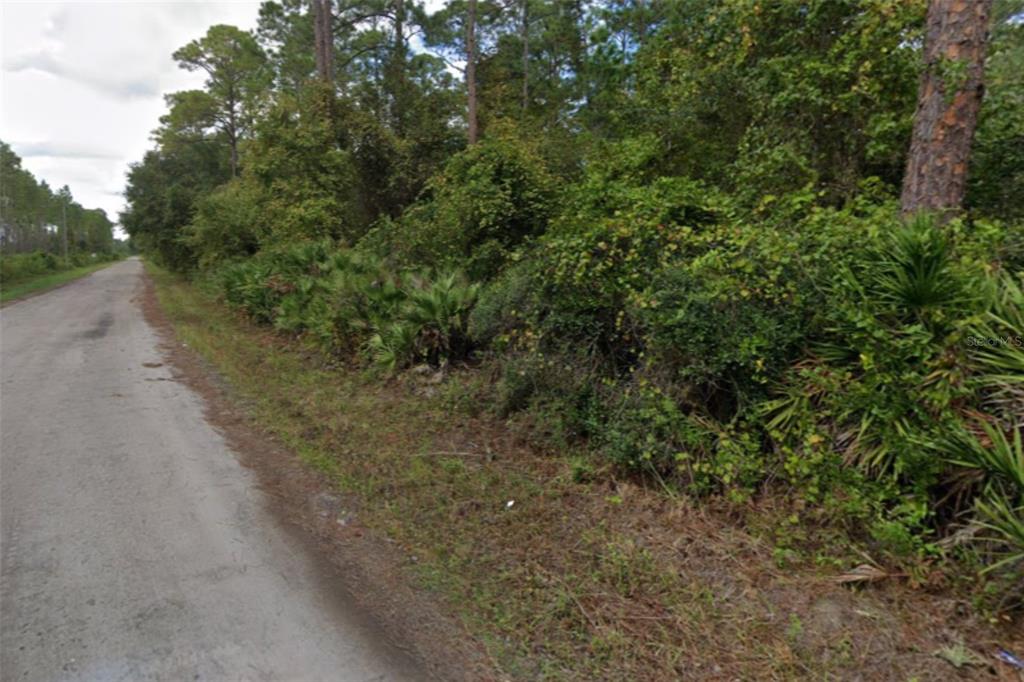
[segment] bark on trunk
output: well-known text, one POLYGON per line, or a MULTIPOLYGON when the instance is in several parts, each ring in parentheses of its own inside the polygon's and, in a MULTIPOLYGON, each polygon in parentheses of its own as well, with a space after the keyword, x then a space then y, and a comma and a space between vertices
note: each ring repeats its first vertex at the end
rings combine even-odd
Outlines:
POLYGON ((529 0, 522 0, 522 19, 521 28, 522 50, 522 69, 523 73, 522 92, 522 110, 524 117, 528 109, 529 99, 529 0))
POLYGON ((405 97, 406 45, 404 36, 405 14, 405 0, 393 0, 394 16, 394 37, 393 50, 390 68, 391 70, 390 79, 392 102, 392 119, 396 130, 400 133, 404 132, 405 108, 405 97))
POLYGON ((238 107, 238 99, 233 86, 228 90, 226 103, 228 108, 228 115, 225 127, 225 131, 227 135, 230 151, 230 166, 232 179, 238 176, 239 157, 238 152, 239 129, 237 109, 238 107))
POLYGON ((466 77, 468 96, 467 118, 468 126, 468 141, 471 146, 478 141, 479 136, 477 104, 476 61, 477 57, 476 36, 476 14, 477 4, 476 0, 468 0, 466 26, 466 77))
POLYGON ((233 132, 229 134, 230 154, 230 165, 232 178, 238 177, 238 167, 239 163, 238 154, 238 144, 237 135, 233 132))
POLYGON ((947 220, 961 207, 965 190, 969 156, 983 92, 983 72, 992 0, 931 0, 928 8, 924 51, 925 67, 920 83, 911 143, 902 189, 901 206, 904 216, 921 211, 939 211, 947 220))
POLYGON ((314 28, 314 42, 316 66, 318 77, 325 82, 333 84, 333 49, 332 16, 332 0, 311 0, 313 8, 314 28))

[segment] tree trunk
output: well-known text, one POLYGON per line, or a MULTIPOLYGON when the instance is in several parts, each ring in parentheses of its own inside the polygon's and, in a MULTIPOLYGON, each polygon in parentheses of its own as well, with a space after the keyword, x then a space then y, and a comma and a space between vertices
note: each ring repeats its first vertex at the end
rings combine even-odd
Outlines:
POLYGON ((238 176, 238 143, 237 134, 233 131, 229 134, 230 152, 230 166, 232 179, 238 176))
POLYGON ((527 111, 529 102, 529 0, 522 0, 522 18, 521 29, 522 51, 522 69, 523 73, 522 92, 522 110, 524 117, 527 111))
POLYGON ((230 161, 231 177, 235 178, 238 174, 239 159, 238 155, 239 127, 237 110, 238 104, 234 89, 228 91, 226 103, 228 108, 228 116, 225 129, 228 139, 230 150, 230 161))
POLYGON ((404 35, 405 17, 405 0, 393 0, 394 16, 394 22, 393 26, 394 36, 393 50, 390 67, 391 73, 389 78, 391 87, 392 109, 391 113, 395 128, 400 134, 404 133, 406 81, 406 44, 404 35))
POLYGON ((466 27, 466 77, 468 96, 468 109, 467 113, 468 125, 468 141, 471 146, 478 141, 479 135, 477 105, 476 61, 477 57, 476 34, 476 18, 477 0, 468 0, 466 27))
POLYGON ((311 0, 313 8, 314 28, 314 42, 316 66, 318 77, 326 83, 333 83, 333 57, 332 0, 311 0))
POLYGON ((992 0, 931 0, 928 8, 924 51, 925 67, 920 83, 910 150, 902 189, 901 206, 904 217, 920 211, 937 211, 947 219, 960 208, 965 192, 969 155, 983 93, 983 72, 992 0))

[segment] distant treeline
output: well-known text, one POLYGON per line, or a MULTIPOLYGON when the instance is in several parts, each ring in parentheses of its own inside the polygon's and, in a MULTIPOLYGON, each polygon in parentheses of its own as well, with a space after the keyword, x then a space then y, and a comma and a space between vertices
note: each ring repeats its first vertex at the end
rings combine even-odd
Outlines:
POLYGON ((65 228, 67 253, 111 253, 114 249, 113 223, 102 209, 87 209, 74 200, 70 190, 66 185, 55 192, 45 180, 38 180, 28 171, 21 166, 21 159, 8 145, 0 140, 0 249, 5 253, 24 253, 38 251, 61 255, 65 253, 65 228))

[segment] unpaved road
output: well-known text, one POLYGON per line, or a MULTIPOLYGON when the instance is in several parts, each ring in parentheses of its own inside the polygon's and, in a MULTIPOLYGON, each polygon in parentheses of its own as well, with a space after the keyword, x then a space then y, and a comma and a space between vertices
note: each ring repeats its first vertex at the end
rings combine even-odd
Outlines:
POLYGON ((350 605, 338 577, 301 534, 283 525, 219 433, 204 419, 201 398, 173 378, 158 349, 158 339, 141 314, 141 263, 129 259, 56 291, 9 306, 0 312, 0 631, 0 680, 421 680, 416 666, 398 650, 387 645, 369 621, 350 605))

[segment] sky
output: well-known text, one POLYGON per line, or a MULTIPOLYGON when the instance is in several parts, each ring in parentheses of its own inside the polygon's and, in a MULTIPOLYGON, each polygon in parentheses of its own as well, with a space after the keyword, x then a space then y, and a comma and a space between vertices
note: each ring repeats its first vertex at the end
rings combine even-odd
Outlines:
POLYGON ((150 134, 165 111, 163 94, 202 86, 203 75, 180 70, 170 56, 175 49, 204 34, 209 26, 224 22, 247 30, 255 27, 260 2, 245 0, 213 2, 178 1, 174 2, 57 2, 0 0, 0 136, 22 159, 22 166, 55 189, 67 184, 76 200, 86 208, 103 208, 114 222, 124 203, 123 194, 128 164, 140 159, 151 145, 150 134))

